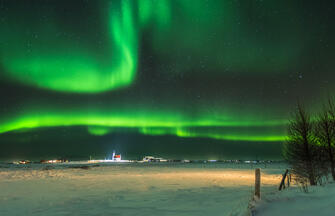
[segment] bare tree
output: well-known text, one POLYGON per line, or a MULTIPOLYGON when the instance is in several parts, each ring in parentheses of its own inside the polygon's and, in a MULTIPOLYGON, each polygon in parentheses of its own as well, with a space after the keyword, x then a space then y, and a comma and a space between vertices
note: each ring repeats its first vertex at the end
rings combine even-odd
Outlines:
MULTIPOLYGON (((328 105, 325 105, 322 113, 319 114, 316 128, 315 135, 318 139, 319 144, 323 147, 324 155, 326 159, 328 165, 329 165, 333 180, 335 180, 335 159, 334 155, 335 151, 335 115, 334 106, 332 101, 331 98, 328 98, 328 105)), ((321 157, 320 160, 322 160, 321 157)))
POLYGON ((321 176, 318 161, 318 149, 316 145, 316 140, 313 131, 314 126, 309 115, 301 104, 298 104, 297 109, 289 123, 288 130, 288 140, 284 143, 283 155, 284 157, 291 167, 291 172, 295 175, 297 180, 301 183, 305 184, 307 181, 311 185, 316 185, 318 181, 321 176))

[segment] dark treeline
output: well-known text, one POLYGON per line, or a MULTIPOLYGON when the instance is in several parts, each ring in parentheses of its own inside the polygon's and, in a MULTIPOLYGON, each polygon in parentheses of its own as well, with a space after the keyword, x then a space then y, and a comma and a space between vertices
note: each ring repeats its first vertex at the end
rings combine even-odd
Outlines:
POLYGON ((322 184, 326 178, 327 180, 330 173, 335 182, 335 107, 332 99, 328 97, 328 101, 324 105, 322 109, 319 113, 314 113, 313 115, 306 111, 305 107, 298 103, 297 107, 292 117, 289 122, 288 129, 288 138, 284 145, 283 151, 283 155, 285 159, 289 164, 291 168, 291 172, 298 183, 307 186, 308 184, 313 185, 322 184))

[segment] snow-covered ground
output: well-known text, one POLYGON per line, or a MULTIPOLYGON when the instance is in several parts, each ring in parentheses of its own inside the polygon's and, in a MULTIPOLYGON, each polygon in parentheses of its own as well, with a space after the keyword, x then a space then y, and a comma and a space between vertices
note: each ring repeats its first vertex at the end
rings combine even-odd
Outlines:
POLYGON ((0 215, 6 216, 19 215, 81 215, 147 215, 245 215, 248 211, 248 203, 252 196, 254 188, 254 167, 262 167, 262 191, 267 194, 276 189, 280 180, 280 174, 285 169, 284 165, 266 165, 232 164, 137 164, 103 164, 80 168, 80 165, 70 165, 66 166, 58 165, 45 165, 0 166, 0 215))
POLYGON ((304 193, 299 187, 292 187, 279 192, 279 191, 266 194, 262 201, 256 204, 256 208, 254 214, 258 216, 283 216, 281 215, 290 216, 330 216, 335 215, 335 183, 330 183, 323 186, 319 186, 309 187, 308 193, 304 193))

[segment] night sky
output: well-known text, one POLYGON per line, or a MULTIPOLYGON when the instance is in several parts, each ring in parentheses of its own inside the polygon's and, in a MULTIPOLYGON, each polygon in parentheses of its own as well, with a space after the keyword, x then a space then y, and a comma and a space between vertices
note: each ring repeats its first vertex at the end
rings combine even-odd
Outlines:
POLYGON ((281 144, 285 141, 287 120, 299 99, 314 112, 327 95, 333 93, 335 77, 335 32, 334 28, 335 8, 333 1, 285 0, 278 1, 262 0, 105 0, 98 1, 80 0, 0 0, 0 159, 21 158, 65 157, 70 158, 106 157, 115 149, 128 159, 138 159, 145 155, 160 156, 170 158, 229 159, 233 158, 268 159, 277 159, 281 157, 281 144))

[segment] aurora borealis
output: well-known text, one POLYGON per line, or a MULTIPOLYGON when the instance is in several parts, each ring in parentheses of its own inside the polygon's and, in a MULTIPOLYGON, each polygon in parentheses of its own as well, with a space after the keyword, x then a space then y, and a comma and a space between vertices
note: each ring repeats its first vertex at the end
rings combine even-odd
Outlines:
POLYGON ((80 148, 87 150, 74 153, 82 156, 91 152, 101 155, 113 148, 136 156, 147 153, 181 157, 192 155, 217 158, 224 158, 244 156, 257 157, 280 157, 280 145, 285 140, 287 119, 298 98, 314 109, 321 103, 323 97, 333 92, 334 70, 334 31, 332 24, 334 7, 330 1, 319 3, 311 1, 289 1, 181 0, 103 0, 99 1, 31 0, 0 0, 0 100, 0 145, 4 147, 0 157, 16 156, 13 149, 22 149, 20 155, 49 155, 58 147, 65 149, 54 151, 61 156, 74 155, 73 149, 80 148), (32 154, 37 145, 41 150, 32 154))

